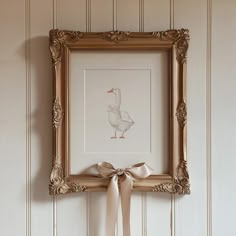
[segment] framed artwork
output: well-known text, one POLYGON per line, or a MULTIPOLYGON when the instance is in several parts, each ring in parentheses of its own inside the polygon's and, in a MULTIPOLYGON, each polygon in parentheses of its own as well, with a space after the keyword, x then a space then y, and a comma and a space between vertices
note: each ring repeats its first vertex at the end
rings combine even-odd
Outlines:
POLYGON ((50 193, 54 195, 72 192, 95 191, 106 191, 110 179, 101 177, 96 170, 96 165, 101 162, 110 163, 120 170, 139 163, 145 163, 153 169, 153 173, 149 177, 134 182, 133 191, 147 191, 189 194, 190 188, 186 154, 186 122, 187 118, 186 97, 186 56, 188 47, 189 33, 187 29, 160 31, 162 32, 126 32, 118 31, 93 33, 55 29, 50 31, 50 49, 52 57, 54 82, 53 125, 54 148, 52 168, 49 187, 50 193))

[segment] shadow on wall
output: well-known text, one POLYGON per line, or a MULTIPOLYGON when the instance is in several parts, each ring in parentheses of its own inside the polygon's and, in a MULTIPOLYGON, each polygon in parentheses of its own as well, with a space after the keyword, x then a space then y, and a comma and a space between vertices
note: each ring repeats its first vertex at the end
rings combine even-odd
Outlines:
MULTIPOLYGON (((49 48, 49 37, 43 36, 45 37, 35 37, 27 41, 23 47, 30 47, 30 56, 26 59, 29 64, 28 73, 29 71, 29 83, 28 83, 31 95, 27 102, 31 109, 30 112, 30 118, 31 136, 29 141, 31 145, 31 187, 32 201, 37 202, 51 202, 52 198, 49 194, 49 180, 51 171, 53 151, 52 149, 53 143, 52 113, 53 97, 53 83, 51 54, 49 48)), ((79 196, 76 194, 72 194, 71 198, 79 196)))
POLYGON ((30 55, 26 59, 29 66, 28 71, 29 75, 28 84, 30 92, 30 97, 27 102, 28 106, 30 106, 30 124, 31 130, 29 143, 30 141, 31 153, 31 185, 32 201, 42 202, 51 201, 51 197, 49 195, 48 186, 51 167, 52 157, 52 104, 53 98, 52 91, 52 66, 49 45, 49 38, 45 36, 46 37, 36 37, 26 41, 24 46, 30 49, 30 55))

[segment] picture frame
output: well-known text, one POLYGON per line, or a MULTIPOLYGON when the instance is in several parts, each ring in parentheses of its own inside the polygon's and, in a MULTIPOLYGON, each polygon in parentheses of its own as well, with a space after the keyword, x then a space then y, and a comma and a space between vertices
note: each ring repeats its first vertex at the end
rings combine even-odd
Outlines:
MULTIPOLYGON (((139 53, 147 52, 147 57, 151 53, 155 55, 155 53, 164 52, 167 56, 167 64, 166 80, 168 81, 166 114, 168 127, 165 131, 167 142, 168 155, 162 158, 168 159, 168 168, 167 173, 154 174, 142 180, 134 181, 133 191, 156 192, 165 192, 173 194, 190 194, 190 185, 187 164, 186 150, 187 130, 186 124, 187 118, 186 91, 186 81, 187 51, 189 43, 189 32, 187 29, 171 30, 155 32, 125 32, 121 31, 101 32, 85 32, 54 29, 50 31, 50 48, 53 66, 54 90, 53 95, 54 99, 53 104, 53 160, 49 188, 49 194, 54 195, 63 194, 72 192, 99 191, 106 191, 109 181, 96 175, 84 173, 80 174, 71 173, 71 169, 74 165, 71 159, 71 143, 77 142, 72 134, 74 129, 72 123, 76 126, 77 122, 72 121, 75 107, 80 100, 77 92, 72 92, 74 86, 71 85, 71 77, 76 69, 73 65, 77 63, 75 58, 81 58, 80 55, 76 56, 78 52, 85 56, 88 60, 96 64, 96 60, 93 60, 94 54, 98 55, 102 53, 111 52, 111 55, 121 52, 121 61, 123 52, 126 56, 136 52, 141 64, 145 58, 141 57, 139 53), (71 99, 72 93, 75 94, 71 99)), ((95 150, 102 145, 97 145, 95 141, 91 141, 91 151, 95 150)), ((93 73, 106 73, 103 71, 90 71, 91 78, 95 78, 93 73)), ((135 72, 130 72, 132 78, 140 75, 135 72)), ((86 162, 89 158, 82 159, 86 167, 86 162)), ((140 86, 146 81, 141 78, 140 86)), ((109 55, 104 57, 109 63, 109 55)), ((103 56, 98 58, 97 62, 102 60, 103 56)), ((96 80, 92 80, 91 84, 96 82, 96 80)), ((116 72, 112 71, 112 77, 116 72)), ((79 122, 84 122, 81 118, 79 122)), ((90 166, 88 163, 88 170, 90 166)))

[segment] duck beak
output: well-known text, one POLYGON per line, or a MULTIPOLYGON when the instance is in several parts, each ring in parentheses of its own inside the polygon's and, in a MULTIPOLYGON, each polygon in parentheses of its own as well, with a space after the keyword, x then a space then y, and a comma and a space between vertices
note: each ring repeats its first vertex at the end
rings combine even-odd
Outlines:
POLYGON ((113 91, 113 89, 112 89, 108 91, 106 92, 108 93, 112 93, 113 91))

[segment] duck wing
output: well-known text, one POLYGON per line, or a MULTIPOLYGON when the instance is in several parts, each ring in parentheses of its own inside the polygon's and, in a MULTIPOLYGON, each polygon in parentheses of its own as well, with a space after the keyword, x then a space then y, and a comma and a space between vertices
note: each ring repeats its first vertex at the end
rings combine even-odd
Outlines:
POLYGON ((121 111, 120 114, 121 114, 121 118, 123 121, 134 122, 132 118, 130 117, 129 113, 125 111, 121 111))
POLYGON ((134 121, 130 121, 122 120, 119 122, 119 124, 117 128, 118 130, 123 132, 128 130, 134 123, 134 121))

